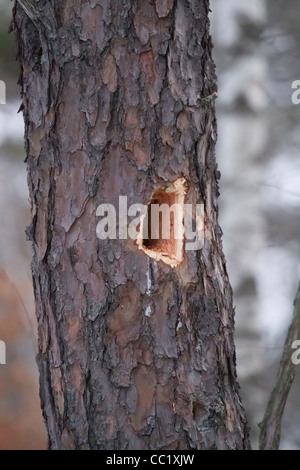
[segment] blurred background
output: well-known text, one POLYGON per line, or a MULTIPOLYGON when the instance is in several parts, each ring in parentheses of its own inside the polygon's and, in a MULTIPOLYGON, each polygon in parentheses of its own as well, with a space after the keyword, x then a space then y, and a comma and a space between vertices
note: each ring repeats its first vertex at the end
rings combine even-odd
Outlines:
MULTIPOLYGON (((251 429, 253 447, 257 448, 258 424, 261 420, 276 373, 285 335, 292 316, 294 298, 300 275, 300 131, 300 105, 296 106, 291 103, 292 82, 300 79, 300 10, 298 0, 277 0, 211 0, 211 18, 215 60, 219 82, 219 97, 217 101, 218 135, 217 158, 221 172, 220 223, 224 233, 224 246, 236 309, 236 340, 239 382, 251 429)), ((6 105, 0 105, 0 338, 7 345, 7 365, 0 365, 0 449, 45 449, 47 444, 38 395, 38 373, 35 361, 36 349, 36 330, 30 270, 31 248, 25 237, 24 230, 29 223, 30 215, 24 158, 22 114, 17 113, 20 105, 18 81, 18 67, 15 61, 16 49, 13 35, 8 35, 12 4, 6 0, 0 0, 0 79, 6 82, 6 105)), ((283 421, 281 449, 300 449, 300 365, 287 404, 283 421)))

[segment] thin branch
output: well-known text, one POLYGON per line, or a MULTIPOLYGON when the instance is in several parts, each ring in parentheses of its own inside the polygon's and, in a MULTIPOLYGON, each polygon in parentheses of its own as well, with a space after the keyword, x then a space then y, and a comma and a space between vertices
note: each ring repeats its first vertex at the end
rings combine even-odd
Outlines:
POLYGON ((281 428, 282 418, 287 398, 295 376, 295 365, 292 361, 291 357, 293 353, 292 344, 295 340, 300 340, 300 282, 294 302, 294 310, 293 319, 288 331, 278 372, 268 403, 267 408, 262 423, 260 423, 260 431, 259 444, 260 450, 277 450, 280 443, 281 428))

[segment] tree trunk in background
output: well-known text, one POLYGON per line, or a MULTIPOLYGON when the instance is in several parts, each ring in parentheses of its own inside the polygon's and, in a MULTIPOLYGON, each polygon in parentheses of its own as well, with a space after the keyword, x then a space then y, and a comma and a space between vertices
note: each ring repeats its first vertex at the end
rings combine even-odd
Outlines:
POLYGON ((214 104, 202 104, 200 99, 212 94, 216 88, 215 70, 211 55, 207 0, 76 1, 64 0, 56 7, 54 2, 40 2, 26 14, 21 1, 15 7, 15 23, 18 37, 23 95, 29 188, 32 205, 32 223, 27 232, 33 243, 34 254, 32 266, 39 334, 40 395, 51 449, 243 449, 249 447, 246 422, 236 383, 232 295, 226 271, 217 217, 218 175, 214 152, 216 133, 214 104), (188 184, 186 203, 205 203, 205 243, 202 250, 185 252, 183 261, 175 268, 149 257, 130 240, 99 240, 96 235, 96 207, 103 202, 118 205, 119 194, 128 196, 128 204, 149 202, 154 191, 173 182, 183 176, 188 184))

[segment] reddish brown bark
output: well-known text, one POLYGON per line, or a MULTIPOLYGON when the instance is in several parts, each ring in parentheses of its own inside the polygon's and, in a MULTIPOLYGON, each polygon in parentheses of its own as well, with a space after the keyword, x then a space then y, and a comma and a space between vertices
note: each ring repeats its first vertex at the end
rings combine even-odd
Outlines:
POLYGON ((248 447, 247 429, 236 382, 232 296, 226 270, 217 218, 218 174, 214 152, 216 133, 214 103, 203 104, 201 99, 216 91, 215 68, 212 59, 207 0, 74 1, 64 0, 60 2, 38 2, 27 14, 19 1, 15 9, 15 22, 18 38, 25 125, 29 189, 32 206, 32 224, 28 232, 33 244, 34 253, 32 267, 39 335, 40 394, 51 449, 243 449, 248 447), (96 236, 96 207, 103 202, 118 205, 119 194, 128 196, 128 204, 149 202, 154 191, 180 177, 184 177, 188 185, 187 202, 205 204, 205 244, 203 250, 185 252, 183 261, 175 268, 151 259, 130 240, 99 240, 96 236))

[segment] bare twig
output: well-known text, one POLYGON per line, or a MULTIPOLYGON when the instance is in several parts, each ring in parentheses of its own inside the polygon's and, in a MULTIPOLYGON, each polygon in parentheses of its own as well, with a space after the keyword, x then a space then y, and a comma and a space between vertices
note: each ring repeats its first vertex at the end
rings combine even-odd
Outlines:
POLYGON ((281 426, 282 418, 287 398, 295 376, 295 365, 292 361, 291 357, 293 353, 292 346, 293 341, 300 339, 300 282, 294 302, 294 310, 293 319, 288 331, 278 372, 268 403, 267 408, 262 423, 260 423, 260 432, 259 443, 260 450, 277 450, 280 444, 281 426))

